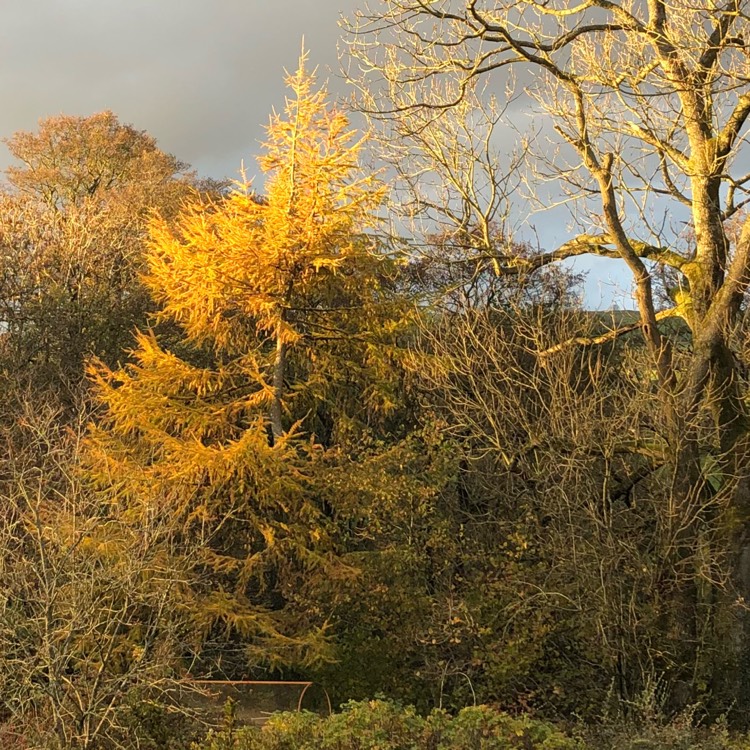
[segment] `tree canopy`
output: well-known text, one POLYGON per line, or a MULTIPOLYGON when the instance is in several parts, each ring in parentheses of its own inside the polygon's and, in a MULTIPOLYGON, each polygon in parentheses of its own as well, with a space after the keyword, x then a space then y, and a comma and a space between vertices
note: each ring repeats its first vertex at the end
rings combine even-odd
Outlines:
POLYGON ((92 469, 101 483, 118 486, 124 507, 138 519, 159 509, 185 526, 185 545, 199 544, 204 565, 222 580, 220 590, 211 576, 203 583, 195 613, 209 632, 218 621, 261 642, 270 634, 284 650, 295 645, 279 623, 285 602, 299 596, 313 577, 345 575, 347 567, 336 559, 319 483, 319 466, 341 421, 356 420, 362 403, 378 406, 379 393, 388 391, 379 368, 396 321, 384 314, 395 309, 387 287, 393 264, 367 229, 375 226, 382 190, 374 176, 361 173, 356 162, 362 143, 341 112, 327 105, 324 90, 316 90, 302 58, 300 69, 286 80, 291 90, 284 114, 272 117, 260 167, 267 178, 263 196, 243 183, 219 200, 196 200, 183 209, 173 226, 161 219, 151 223, 145 282, 158 306, 155 329, 139 334, 132 364, 115 371, 100 363, 91 368, 103 413, 91 441, 92 469))

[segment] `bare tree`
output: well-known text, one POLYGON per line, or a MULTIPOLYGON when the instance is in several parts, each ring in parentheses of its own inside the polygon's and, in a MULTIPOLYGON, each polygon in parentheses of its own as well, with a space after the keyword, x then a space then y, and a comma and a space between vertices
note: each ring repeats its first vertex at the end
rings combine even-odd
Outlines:
MULTIPOLYGON (((747 64, 748 17, 740 0, 692 3, 681 0, 588 0, 572 5, 564 1, 397 0, 372 4, 350 20, 350 52, 358 67, 365 110, 389 123, 441 122, 444 114, 461 110, 480 87, 503 92, 516 113, 522 105, 534 114, 532 135, 519 143, 525 149, 527 199, 543 214, 546 200, 568 206, 574 234, 558 247, 531 255, 486 243, 480 253, 500 275, 532 274, 563 259, 586 255, 620 259, 632 275, 638 321, 615 321, 610 329, 532 344, 540 366, 567 349, 606 344, 636 330, 642 332, 649 361, 637 369, 641 387, 634 398, 648 397, 657 412, 633 425, 636 441, 649 443, 654 418, 659 423, 659 460, 671 478, 660 517, 677 519, 671 571, 684 606, 680 617, 693 622, 697 639, 699 614, 715 596, 712 577, 695 562, 695 545, 721 527, 727 549, 734 555, 735 605, 750 599, 750 571, 746 520, 750 504, 748 481, 748 429, 742 324, 743 299, 750 279, 750 222, 742 219, 750 176, 744 173, 745 128, 750 109, 747 64), (655 280, 665 268, 670 287, 664 307, 656 302, 655 280), (677 327, 663 325, 670 318, 682 321, 677 327), (689 335, 675 334, 681 324, 689 335)), ((448 159, 434 151, 444 174, 448 159)), ((480 138, 475 151, 479 159, 484 148, 480 138)), ((424 129, 407 127, 421 136, 424 129)))
POLYGON ((18 454, 15 436, 3 435, 6 451, 2 466, 2 514, 0 518, 0 674, 0 716, 7 740, 15 736, 19 748, 89 748, 135 746, 138 732, 131 714, 140 700, 163 705, 179 674, 178 659, 185 615, 176 604, 176 596, 185 579, 169 552, 169 521, 154 513, 149 527, 137 528, 120 520, 108 499, 85 487, 78 463, 78 435, 70 431, 66 436, 55 423, 56 411, 34 408, 22 421, 24 453, 18 454))
POLYGON ((712 693, 712 700, 725 701, 727 687, 716 674, 731 656, 719 616, 728 586, 727 549, 716 497, 697 491, 684 498, 674 476, 661 423, 658 390, 644 388, 643 377, 650 370, 646 349, 607 339, 612 323, 606 316, 531 304, 526 307, 476 309, 445 314, 426 324, 413 363, 426 414, 432 414, 459 457, 457 506, 465 548, 457 555, 463 570, 450 596, 462 603, 477 626, 472 653, 520 649, 525 659, 515 658, 504 674, 493 674, 490 661, 465 660, 478 692, 510 701, 531 692, 536 706, 586 712, 614 685, 616 696, 631 702, 653 679, 665 679, 670 688, 669 707, 712 693), (598 347, 563 346, 544 358, 535 353, 573 339, 603 339, 598 347), (492 582, 481 597, 461 580, 492 582), (576 664, 552 666, 560 650, 576 664), (565 686, 560 695, 552 692, 555 684, 565 686), (685 590, 701 595, 686 601, 685 590), (699 533, 691 533, 700 517, 699 533))

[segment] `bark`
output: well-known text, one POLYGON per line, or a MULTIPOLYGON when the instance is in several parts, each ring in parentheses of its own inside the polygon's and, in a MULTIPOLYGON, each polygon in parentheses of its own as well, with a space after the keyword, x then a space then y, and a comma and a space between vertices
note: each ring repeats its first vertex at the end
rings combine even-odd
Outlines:
POLYGON ((281 334, 277 334, 277 338, 276 353, 273 370, 272 387, 273 385, 273 400, 270 409, 269 415, 274 443, 283 436, 284 432, 282 415, 283 411, 284 382, 285 378, 288 352, 288 344, 282 340, 281 334))

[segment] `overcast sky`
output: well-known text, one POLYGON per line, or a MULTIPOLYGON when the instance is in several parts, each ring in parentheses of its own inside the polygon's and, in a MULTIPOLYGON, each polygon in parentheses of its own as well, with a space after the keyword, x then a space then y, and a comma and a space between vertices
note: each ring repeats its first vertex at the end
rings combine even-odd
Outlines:
MULTIPOLYGON (((59 114, 89 115, 109 108, 121 121, 154 135, 161 148, 195 167, 202 176, 236 178, 243 158, 251 175, 271 109, 284 106, 283 70, 295 70, 303 37, 313 63, 334 94, 347 97, 350 93, 338 74, 337 43, 340 31, 338 21, 342 13, 350 15, 363 0, 0 0, 0 137, 7 137, 19 130, 35 130, 39 119, 59 114)), ((630 284, 611 262, 601 261, 586 286, 587 303, 596 307, 627 303, 630 284)), ((565 239, 564 221, 550 221, 545 218, 538 237, 549 247, 565 239)), ((0 145, 0 170, 11 162, 7 150, 0 145)), ((589 260, 576 263, 579 270, 593 267, 589 260)))
MULTIPOLYGON (((18 130, 34 130, 40 118, 60 114, 87 115, 110 108, 123 121, 156 137, 161 147, 210 177, 236 176, 241 159, 252 160, 272 108, 283 104, 283 68, 295 69, 303 35, 313 63, 319 65, 323 77, 330 76, 331 88, 343 94, 346 88, 337 77, 337 23, 342 11, 352 12, 357 0, 0 0, 0 136, 7 137, 18 130)), ((10 158, 5 147, 0 152, 0 167, 6 166, 10 158)))

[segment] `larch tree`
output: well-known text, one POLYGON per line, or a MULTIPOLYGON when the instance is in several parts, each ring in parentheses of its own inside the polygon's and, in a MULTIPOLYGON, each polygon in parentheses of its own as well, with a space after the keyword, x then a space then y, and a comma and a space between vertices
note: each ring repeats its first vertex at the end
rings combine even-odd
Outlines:
POLYGON ((257 656, 288 661, 320 655, 321 642, 313 637, 321 613, 299 612, 289 620, 289 606, 313 576, 346 574, 346 566, 338 563, 330 537, 331 521, 316 490, 317 469, 334 434, 368 411, 389 408, 389 393, 382 374, 394 326, 390 321, 392 263, 371 233, 383 192, 374 175, 359 171, 358 160, 363 143, 342 112, 326 105, 326 91, 314 89, 314 77, 304 70, 304 55, 298 71, 286 79, 291 91, 284 114, 272 116, 260 168, 267 178, 262 196, 243 183, 221 200, 192 202, 172 226, 162 220, 152 223, 145 281, 158 307, 155 329, 139 334, 132 364, 115 371, 100 363, 92 368, 103 413, 91 437, 92 470, 101 482, 118 486, 123 510, 134 519, 157 508, 183 525, 185 549, 201 550, 201 566, 194 568, 194 610, 198 628, 205 636, 223 629, 247 639, 257 656))
MULTIPOLYGON (((684 2, 680 0, 584 0, 580 2, 460 0, 374 2, 352 16, 349 43, 367 112, 388 122, 425 158, 424 133, 475 96, 490 92, 511 102, 506 113, 495 118, 518 129, 522 107, 533 113, 532 133, 519 136, 524 168, 521 189, 529 207, 543 216, 555 205, 569 208, 570 237, 545 253, 519 254, 474 232, 465 247, 478 264, 492 265, 499 276, 533 275, 551 264, 582 255, 619 259, 631 275, 639 320, 615 321, 608 331, 528 347, 541 366, 566 348, 598 347, 640 330, 649 361, 636 371, 641 387, 632 397, 653 403, 654 414, 637 419, 626 439, 611 432, 611 449, 631 455, 628 484, 658 500, 659 553, 667 564, 657 588, 682 601, 663 631, 681 632, 682 642, 705 654, 705 633, 714 632, 714 644, 728 639, 718 633, 717 612, 731 613, 742 625, 731 639, 739 664, 746 665, 750 647, 748 635, 750 473, 744 304, 750 278, 750 224, 745 217, 749 179, 744 161, 750 101, 747 76, 749 20, 744 2, 684 2), (655 282, 666 278, 667 293, 660 302, 655 282)), ((712 689, 728 672, 718 665, 690 673, 682 656, 668 657, 659 645, 645 652, 646 669, 666 671, 674 683, 691 682, 684 695, 712 689)), ((436 153, 444 174, 451 161, 436 153)), ((406 147, 396 140, 402 165, 406 147)), ((475 154, 478 162, 484 158, 480 141, 475 154)), ((642 550, 655 554, 644 537, 642 550)), ((535 440, 529 433, 518 448, 535 440)))

